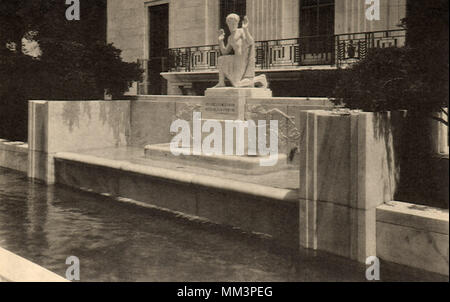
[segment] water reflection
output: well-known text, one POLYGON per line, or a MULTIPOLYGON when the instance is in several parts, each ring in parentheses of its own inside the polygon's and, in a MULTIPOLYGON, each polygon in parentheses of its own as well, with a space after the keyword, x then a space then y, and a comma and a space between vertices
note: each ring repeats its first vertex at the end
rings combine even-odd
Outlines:
MULTIPOLYGON (((364 281, 365 267, 336 257, 304 253, 300 254, 280 249, 270 241, 216 226, 189 221, 158 211, 121 203, 111 199, 56 186, 48 186, 31 182, 25 176, 0 168, 0 246, 41 265, 65 277, 66 258, 73 255, 80 259, 81 281, 287 281, 364 281)), ((386 280, 423 280, 425 275, 414 273, 407 274, 394 268, 382 272, 382 277, 386 280)))

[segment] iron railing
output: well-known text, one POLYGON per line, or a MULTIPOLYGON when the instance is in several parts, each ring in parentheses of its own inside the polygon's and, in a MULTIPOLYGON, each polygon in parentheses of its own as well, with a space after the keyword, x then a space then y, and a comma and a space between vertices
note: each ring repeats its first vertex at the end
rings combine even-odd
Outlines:
POLYGON ((335 36, 336 46, 336 59, 337 65, 350 64, 365 58, 371 49, 393 47, 401 47, 405 45, 406 41, 406 30, 402 29, 397 30, 392 30, 371 32, 357 33, 343 34, 335 36))
MULTIPOLYGON (((294 69, 303 66, 328 65, 335 66, 339 66, 353 63, 364 58, 372 48, 400 47, 405 44, 406 36, 406 32, 403 28, 398 30, 393 30, 370 32, 342 34, 331 36, 315 36, 278 40, 260 41, 256 42, 256 68, 263 70, 278 69, 294 69)), ((168 72, 190 72, 213 71, 217 69, 217 61, 220 54, 220 50, 218 45, 210 45, 206 46, 197 46, 168 49, 168 72)))
POLYGON ((256 67, 262 69, 279 69, 294 68, 299 66, 322 65, 330 65, 334 63, 334 40, 332 36, 327 37, 319 36, 315 36, 311 37, 303 37, 294 39, 276 40, 264 41, 256 42, 256 67))
POLYGON ((198 46, 178 48, 169 49, 169 71, 184 71, 188 72, 199 71, 216 70, 217 66, 217 60, 220 55, 220 49, 218 45, 210 45, 206 46, 198 46))

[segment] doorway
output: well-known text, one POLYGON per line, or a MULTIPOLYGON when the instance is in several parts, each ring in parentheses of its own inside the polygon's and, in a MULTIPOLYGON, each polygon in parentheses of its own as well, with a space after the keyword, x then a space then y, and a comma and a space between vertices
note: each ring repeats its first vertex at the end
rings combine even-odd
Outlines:
POLYGON ((334 38, 335 6, 335 0, 300 0, 300 28, 301 60, 303 65, 330 64, 334 64, 334 38))
POLYGON ((168 71, 168 57, 169 35, 169 4, 158 5, 150 6, 148 14, 149 18, 149 50, 148 73, 148 94, 153 95, 167 95, 167 81, 159 73, 168 71))

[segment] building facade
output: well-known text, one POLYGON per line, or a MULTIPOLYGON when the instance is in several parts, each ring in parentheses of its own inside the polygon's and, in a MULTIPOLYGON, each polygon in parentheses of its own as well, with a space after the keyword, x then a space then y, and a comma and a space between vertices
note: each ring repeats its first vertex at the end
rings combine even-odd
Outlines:
POLYGON ((137 85, 136 92, 140 94, 201 94, 206 87, 213 85, 217 78, 216 62, 220 52, 217 43, 218 30, 222 28, 226 30, 225 17, 230 13, 235 12, 242 16, 247 15, 250 21, 250 30, 256 41, 256 70, 267 75, 276 96, 325 96, 328 84, 332 86, 333 72, 338 66, 345 66, 364 57, 371 48, 379 47, 402 46, 405 42, 405 32, 400 25, 401 21, 406 15, 406 0, 155 0, 151 1, 137 0, 108 0, 108 11, 107 40, 123 51, 122 56, 125 61, 140 62, 145 70, 145 81, 137 85))

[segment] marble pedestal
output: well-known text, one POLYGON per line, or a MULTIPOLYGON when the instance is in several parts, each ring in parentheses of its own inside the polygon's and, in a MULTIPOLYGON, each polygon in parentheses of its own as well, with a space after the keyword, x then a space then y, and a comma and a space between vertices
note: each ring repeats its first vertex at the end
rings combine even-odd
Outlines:
MULTIPOLYGON (((222 140, 223 154, 225 154, 226 132, 226 121, 246 121, 246 106, 248 98, 268 98, 272 97, 272 92, 270 89, 260 88, 243 88, 225 87, 223 88, 210 88, 205 91, 205 100, 201 109, 202 117, 202 126, 205 121, 212 120, 219 122, 222 128, 222 140)), ((244 139, 244 155, 248 155, 249 138, 248 134, 249 134, 248 128, 243 129, 244 139)), ((254 144, 258 146, 258 129, 257 131, 254 144)), ((202 133, 202 140, 209 135, 208 133, 202 133)), ((235 129, 234 142, 237 142, 237 134, 235 129)), ((237 155, 236 146, 235 145, 233 154, 237 155)), ((265 141, 268 143, 270 138, 268 136, 265 141)), ((254 121, 256 126, 258 126, 258 121, 254 121)))

